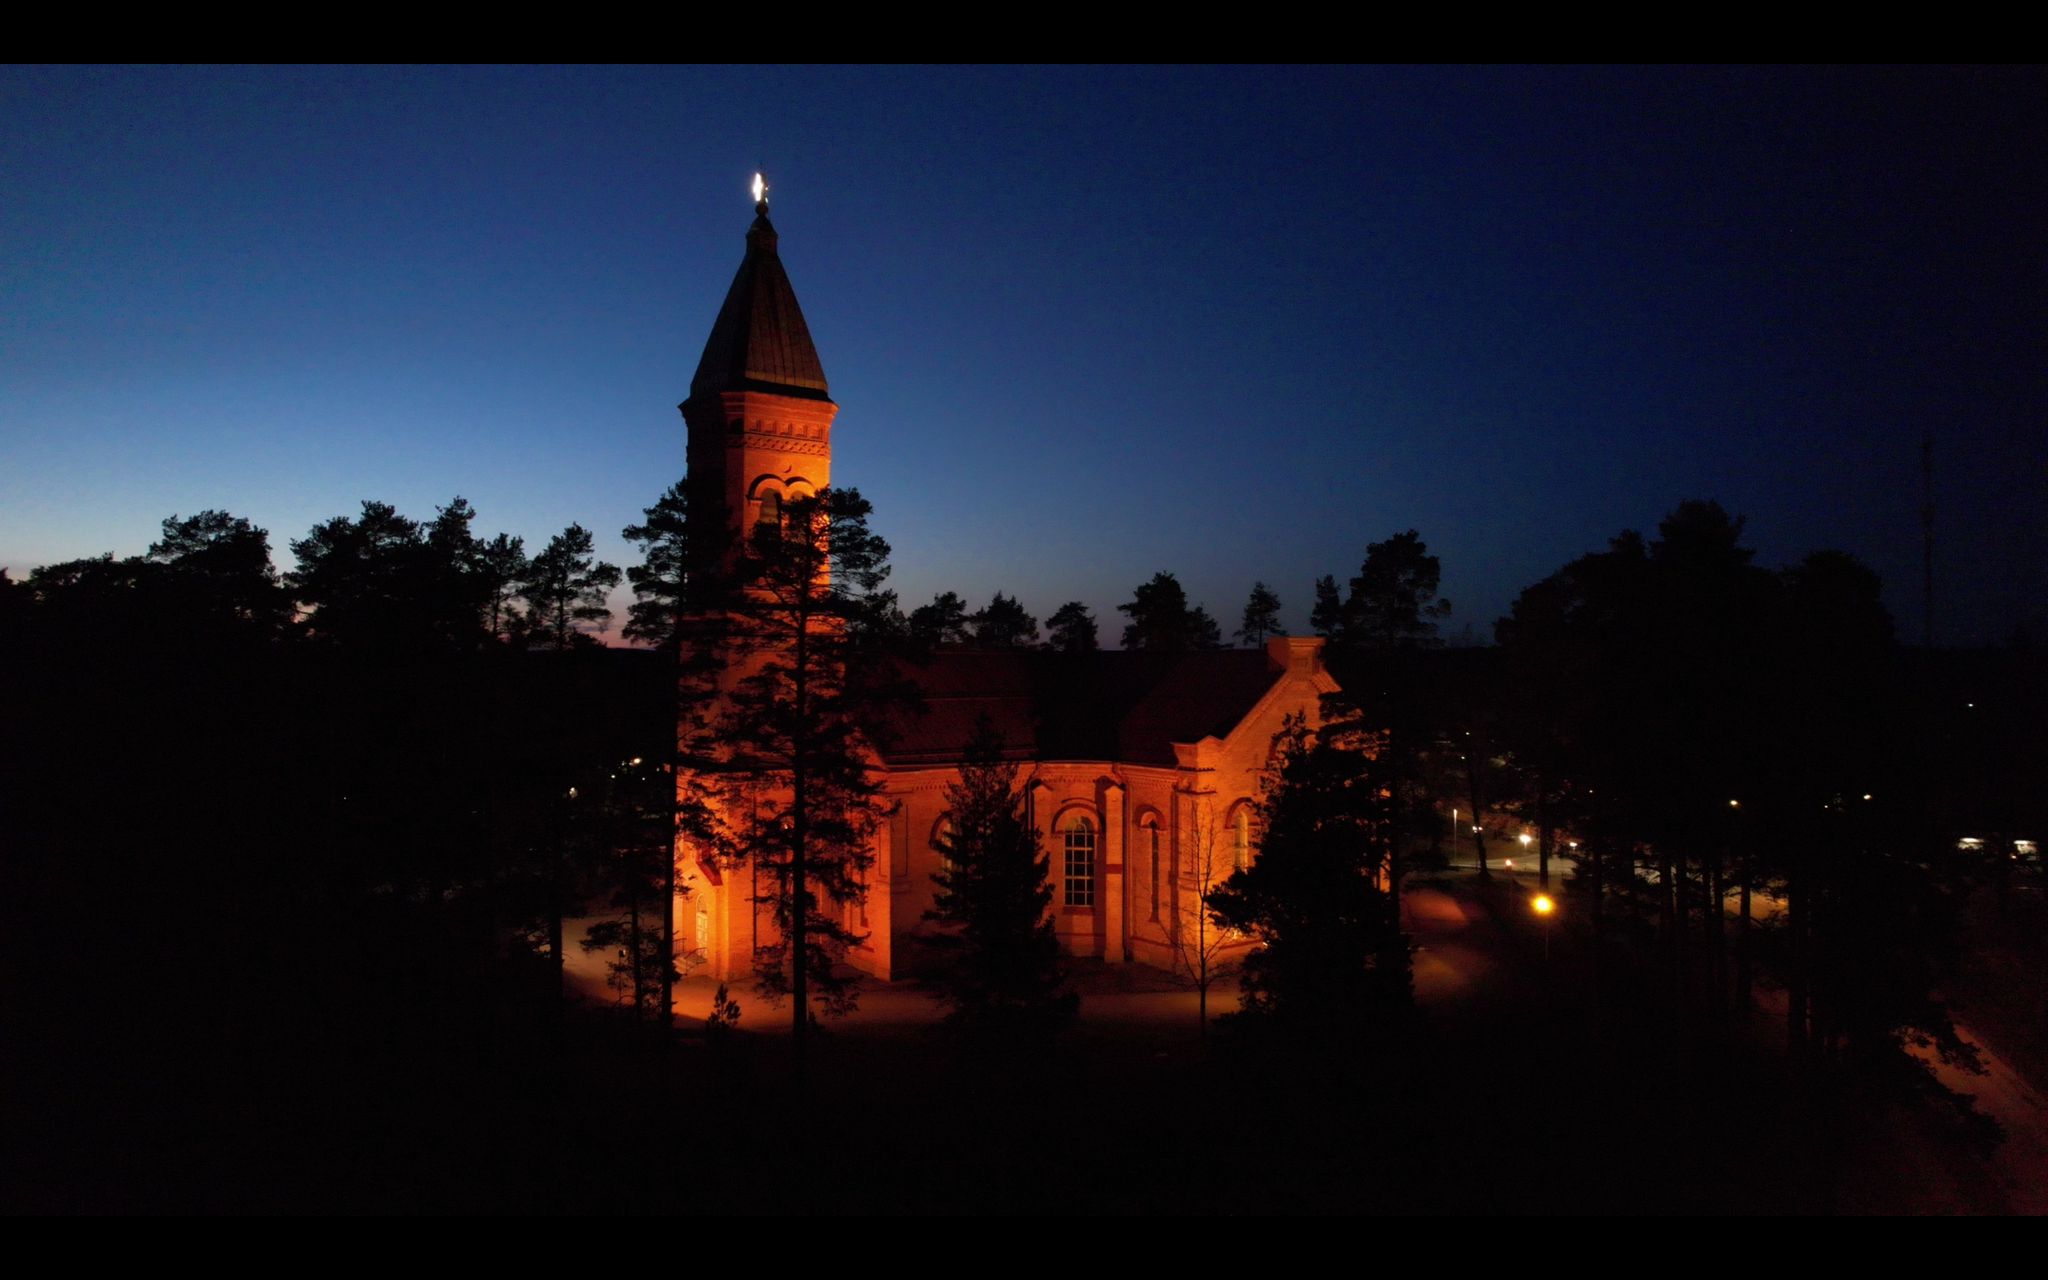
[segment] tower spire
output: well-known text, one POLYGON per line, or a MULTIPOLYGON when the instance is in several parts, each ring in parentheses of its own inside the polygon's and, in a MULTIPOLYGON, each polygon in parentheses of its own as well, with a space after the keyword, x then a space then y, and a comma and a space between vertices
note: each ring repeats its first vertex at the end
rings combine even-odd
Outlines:
POLYGON ((789 279, 779 259, 777 233, 768 216, 768 184, 763 173, 753 177, 756 216, 746 234, 746 252, 710 334, 691 385, 691 398, 747 388, 801 398, 830 400, 825 375, 789 279))

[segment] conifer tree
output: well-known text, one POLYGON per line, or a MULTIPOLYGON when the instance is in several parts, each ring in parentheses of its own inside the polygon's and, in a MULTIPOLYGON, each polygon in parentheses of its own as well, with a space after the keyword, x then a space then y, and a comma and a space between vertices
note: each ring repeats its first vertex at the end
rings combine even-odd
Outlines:
MULTIPOLYGON (((623 538, 642 547, 642 563, 625 570, 635 596, 623 635, 653 645, 669 657, 674 698, 672 746, 685 731, 686 716, 708 698, 721 659, 717 645, 691 645, 689 621, 721 606, 726 585, 720 570, 731 539, 723 520, 723 504, 713 506, 713 519, 692 519, 692 487, 687 479, 676 482, 643 515, 643 522, 622 529, 623 538)), ((667 751, 662 767, 672 776, 667 792, 670 846, 663 879, 667 908, 662 917, 663 953, 674 956, 674 913, 677 894, 675 846, 680 824, 673 775, 678 755, 667 751)), ((668 1026, 673 1010, 672 967, 663 973, 662 1020, 668 1026)))
POLYGON ((549 541, 547 547, 532 559, 519 595, 531 606, 535 625, 531 635, 537 644, 559 651, 595 644, 591 629, 601 632, 608 628, 612 613, 605 603, 610 590, 619 585, 622 575, 618 567, 595 559, 593 535, 579 524, 573 524, 549 541))
POLYGON ((947 591, 936 595, 931 603, 911 611, 908 618, 908 628, 913 641, 929 649, 944 644, 957 645, 969 643, 973 637, 964 600, 955 592, 947 591))
POLYGON ((1095 652, 1099 649, 1097 624, 1087 606, 1081 601, 1070 601, 1060 607, 1048 619, 1048 647, 1060 652, 1071 653, 1095 652))
POLYGON ((500 620, 505 584, 497 577, 504 559, 517 559, 518 541, 501 537, 488 544, 471 533, 476 511, 459 495, 426 523, 402 516, 389 504, 365 501, 358 518, 338 517, 315 526, 305 538, 290 543, 299 565, 284 579, 295 601, 312 609, 306 624, 315 638, 353 648, 473 650, 487 641, 500 620))
POLYGON ((1171 652, 1182 652, 1221 648, 1220 628, 1202 606, 1189 606, 1184 589, 1172 573, 1162 571, 1136 589, 1132 601, 1116 607, 1130 618, 1122 637, 1123 648, 1171 652))
POLYGON ((843 965, 846 951, 860 941, 873 833, 882 816, 871 746, 896 691, 866 678, 864 638, 882 632, 870 616, 893 605, 893 594, 883 590, 889 547, 867 524, 872 507, 853 489, 829 489, 785 501, 779 521, 756 525, 736 569, 734 601, 719 615, 717 641, 745 673, 721 698, 688 744, 684 826, 730 864, 751 859, 760 876, 759 901, 772 916, 777 938, 755 952, 757 988, 772 999, 791 999, 797 1071, 803 1073, 814 997, 831 1013, 849 1012, 857 999, 856 976, 843 965))
POLYGON ((1343 603, 1334 575, 1325 575, 1316 579, 1314 586, 1314 602, 1310 619, 1312 631, 1326 639, 1334 639, 1343 625, 1343 603))
POLYGON ((608 984, 633 1011, 636 1021, 652 1019, 667 1027, 677 972, 672 926, 675 889, 673 791, 667 770, 641 757, 615 763, 593 782, 591 871, 606 889, 612 914, 591 925, 581 946, 588 952, 608 952, 608 984))
POLYGON ((1279 619, 1280 599, 1263 581, 1256 581, 1242 613, 1241 626, 1234 634, 1247 645, 1256 648, 1262 645, 1268 636, 1286 635, 1279 619))
POLYGON ((268 533, 246 519, 218 510, 206 510, 191 518, 167 517, 162 523, 162 538, 147 549, 146 560, 163 566, 177 585, 174 589, 201 610, 225 618, 233 618, 267 634, 277 634, 292 620, 292 603, 271 560, 268 533))
POLYGON ((1050 860, 1028 820, 1016 785, 1017 765, 1002 758, 1002 738, 985 712, 977 721, 965 751, 960 780, 945 790, 949 826, 935 844, 946 859, 946 869, 935 876, 939 891, 926 918, 949 927, 933 944, 954 954, 955 966, 942 983, 949 1021, 976 1034, 1050 1030, 1071 1019, 1078 1009, 1078 995, 1065 990, 1051 915, 1050 860))
POLYGON ((1311 626, 1335 645, 1356 651, 1385 652, 1439 647, 1438 622, 1451 614, 1451 602, 1436 595, 1441 576, 1440 560, 1429 553, 1418 532, 1412 529, 1369 545, 1359 574, 1350 579, 1347 593, 1340 602, 1336 580, 1328 575, 1317 580, 1311 626))
POLYGON ((997 592, 989 604, 968 618, 975 647, 985 649, 1017 649, 1033 647, 1038 643, 1038 626, 1036 618, 1028 613, 1018 600, 997 592))
POLYGON ((524 552, 523 538, 500 533, 491 540, 478 545, 475 561, 487 602, 485 609, 485 627, 490 637, 515 642, 522 636, 526 618, 517 606, 519 587, 529 573, 529 561, 524 552))
POLYGON ((1250 866, 1234 873, 1208 901, 1217 922, 1258 941, 1241 969, 1242 1021, 1325 1037, 1346 1038, 1399 1019, 1412 1005, 1410 946, 1400 929, 1398 901, 1380 886, 1390 860, 1397 824, 1389 786, 1375 766, 1384 735, 1366 732, 1356 720, 1328 723, 1316 734, 1297 716, 1276 737, 1276 761, 1267 773, 1259 809, 1259 854, 1250 866))

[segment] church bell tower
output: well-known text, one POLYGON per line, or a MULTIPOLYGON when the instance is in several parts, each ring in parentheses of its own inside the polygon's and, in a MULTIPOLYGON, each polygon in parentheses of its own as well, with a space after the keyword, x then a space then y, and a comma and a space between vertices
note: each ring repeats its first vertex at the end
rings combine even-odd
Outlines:
MULTIPOLYGON (((755 179, 756 216, 746 235, 746 252, 710 333, 681 412, 687 425, 687 466, 693 512, 722 506, 728 527, 736 533, 733 555, 756 522, 775 519, 785 499, 815 493, 829 484, 830 428, 836 412, 819 358, 777 250, 777 234, 768 216, 765 180, 755 179)), ((701 954, 710 976, 724 982, 746 973, 767 929, 750 889, 734 870, 697 858, 680 838, 676 853, 692 896, 674 903, 676 936, 701 954)), ((743 672, 745 663, 720 669, 716 681, 725 689, 743 672)), ((675 781, 680 793, 687 785, 680 771, 675 781)))
POLYGON ((778 235, 769 219, 766 182, 756 175, 756 217, 746 234, 746 252, 711 332, 685 401, 679 407, 688 427, 687 471, 699 497, 722 499, 730 527, 741 531, 762 518, 773 518, 786 498, 814 492, 829 484, 830 426, 836 412, 819 358, 777 250, 778 235))

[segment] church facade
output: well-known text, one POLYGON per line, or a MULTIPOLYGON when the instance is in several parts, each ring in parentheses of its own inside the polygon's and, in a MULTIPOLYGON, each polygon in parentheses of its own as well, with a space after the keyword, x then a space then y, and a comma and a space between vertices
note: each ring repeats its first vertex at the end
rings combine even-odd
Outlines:
MULTIPOLYGON (((848 924, 865 940, 847 956, 852 965, 881 980, 912 970, 943 860, 933 843, 946 827, 945 788, 957 780, 964 746, 979 717, 987 714, 1002 734, 1005 756, 1018 762, 1026 809, 1049 856, 1053 914, 1062 948, 1070 954, 1171 969, 1188 958, 1196 891, 1254 857, 1253 805, 1274 736, 1291 714, 1316 722, 1320 697, 1337 687, 1321 662, 1320 639, 1276 636, 1262 648, 1172 654, 1148 652, 942 651, 917 672, 926 709, 906 719, 878 757, 887 816, 877 829, 864 901, 848 905, 848 924)), ((747 529, 789 499, 829 485, 835 403, 779 253, 764 201, 747 235, 745 256, 714 325, 681 411, 688 428, 687 459, 693 480, 722 495, 731 526, 747 529)), ((681 848, 676 928, 679 949, 699 954, 702 972, 733 982, 751 975, 755 948, 771 941, 772 924, 747 867, 718 866, 681 848)))

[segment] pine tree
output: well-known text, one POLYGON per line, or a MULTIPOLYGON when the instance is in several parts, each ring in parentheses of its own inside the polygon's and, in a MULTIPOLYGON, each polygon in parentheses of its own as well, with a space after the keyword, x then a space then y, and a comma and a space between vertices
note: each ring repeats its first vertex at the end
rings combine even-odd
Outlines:
POLYGON ((272 563, 267 531, 224 511, 206 510, 191 518, 167 517, 162 523, 162 538, 147 549, 146 560, 163 565, 179 591, 198 608, 217 617, 232 618, 271 635, 280 634, 293 618, 292 601, 272 563))
POLYGON ((989 604, 968 618, 975 647, 983 649, 1017 649, 1034 647, 1038 642, 1038 626, 1036 618, 1029 614, 1018 600, 997 592, 989 604))
POLYGON ((549 542, 546 548, 532 559, 519 595, 531 606, 535 625, 531 637, 541 646, 561 651, 596 643, 590 632, 607 630, 612 614, 605 602, 611 589, 619 585, 623 574, 616 566, 595 559, 593 535, 579 524, 572 524, 549 542))
POLYGON ((1343 626, 1343 604, 1335 578, 1331 575, 1324 575, 1316 580, 1314 586, 1314 605, 1311 612, 1311 626, 1315 633, 1327 639, 1334 639, 1343 626))
POLYGON ((665 768, 641 758, 618 762, 594 782, 590 820, 595 826, 590 872, 610 891, 607 900, 614 914, 591 924, 581 945, 588 952, 609 952, 608 984, 634 1012, 635 1021, 651 1019, 667 1027, 677 973, 673 935, 674 863, 673 787, 665 768))
POLYGON ((684 827, 733 866, 751 860, 763 885, 756 900, 768 908, 778 939, 756 950, 757 989, 772 999, 791 999, 797 1071, 804 1072, 813 997, 831 1013, 849 1012, 857 1000, 857 977, 843 964, 847 950, 859 942, 874 831, 883 817, 871 746, 896 691, 865 679, 864 637, 878 633, 870 616, 893 605, 893 595, 880 588, 888 573, 888 546, 867 524, 872 507, 854 489, 828 490, 784 502, 780 521, 757 524, 735 572, 735 599, 714 620, 719 634, 707 636, 744 672, 690 737, 684 827))
POLYGON ((524 633, 525 617, 517 606, 519 588, 531 569, 524 551, 523 538, 499 533, 491 541, 479 543, 476 559, 477 570, 488 602, 485 609, 485 628, 491 637, 516 643, 524 633))
POLYGON ((1286 635, 1279 619, 1281 600, 1263 581, 1256 581, 1242 613, 1241 625, 1234 635, 1247 645, 1256 648, 1262 645, 1268 636, 1286 635))
POLYGON ((1235 1018, 1252 1026, 1268 1025, 1321 1038, 1349 1038, 1398 1021, 1412 1005, 1410 946, 1400 929, 1398 901, 1382 887, 1398 826, 1389 788, 1375 766, 1383 735, 1363 731, 1357 721, 1328 723, 1314 735, 1297 716, 1276 737, 1276 759, 1267 776, 1259 809, 1259 855, 1249 867, 1236 872, 1208 901, 1215 920, 1259 943, 1242 964, 1243 1004, 1235 1018))
POLYGON ((935 844, 946 859, 946 869, 934 877, 940 889, 926 918, 950 928, 934 944, 955 954, 955 966, 942 983, 949 1021, 977 1034, 1051 1030, 1075 1017, 1079 996, 1066 990, 1051 915, 1050 859, 1027 819, 1016 786, 1017 764, 1002 759, 1002 738, 984 712, 967 743, 960 780, 946 788, 948 828, 935 844))
POLYGON ((1081 601, 1070 601, 1060 607, 1048 619, 1048 647, 1060 652, 1071 653, 1095 652, 1099 649, 1097 624, 1087 606, 1081 601))
POLYGON ((1187 652, 1221 647, 1220 628, 1202 606, 1189 607, 1184 589, 1172 573, 1162 571, 1135 589, 1132 601, 1116 607, 1131 619, 1123 631, 1122 642, 1124 649, 1141 649, 1166 652, 1187 652))
MULTIPOLYGON (((668 740, 673 745, 684 731, 685 717, 711 695, 721 656, 717 645, 691 645, 689 619, 710 612, 724 603, 725 582, 720 569, 731 539, 723 520, 723 504, 715 506, 716 519, 692 520, 692 488, 687 479, 674 483, 653 506, 645 509, 643 522, 622 529, 623 538, 642 547, 642 563, 625 570, 635 596, 623 635, 656 646, 669 658, 674 701, 671 723, 678 727, 668 740)), ((678 894, 675 850, 680 823, 673 772, 679 762, 676 752, 666 752, 662 768, 672 776, 667 795, 670 847, 663 880, 667 910, 662 917, 663 952, 674 956, 674 909, 678 894)), ((672 966, 664 972, 660 1008, 666 1026, 673 1010, 672 966)))
POLYGON ((518 542, 501 537, 488 544, 471 533, 476 511, 459 496, 425 523, 401 515, 389 504, 365 501, 358 518, 338 517, 315 526, 305 538, 290 543, 299 565, 284 580, 294 600, 312 611, 305 624, 315 638, 352 648, 473 650, 487 642, 498 624, 504 588, 494 556, 516 555, 518 542))
POLYGON ((1418 532, 1412 529, 1370 545, 1358 575, 1350 579, 1346 596, 1339 602, 1334 577, 1318 579, 1311 626, 1335 645, 1356 651, 1383 652, 1439 647, 1438 622, 1451 614, 1451 602, 1436 595, 1441 575, 1440 560, 1429 553, 1418 532))
POLYGON ((973 639, 964 600, 954 592, 948 591, 937 594, 931 603, 913 610, 908 617, 909 632, 914 641, 929 649, 943 645, 965 645, 973 639))

